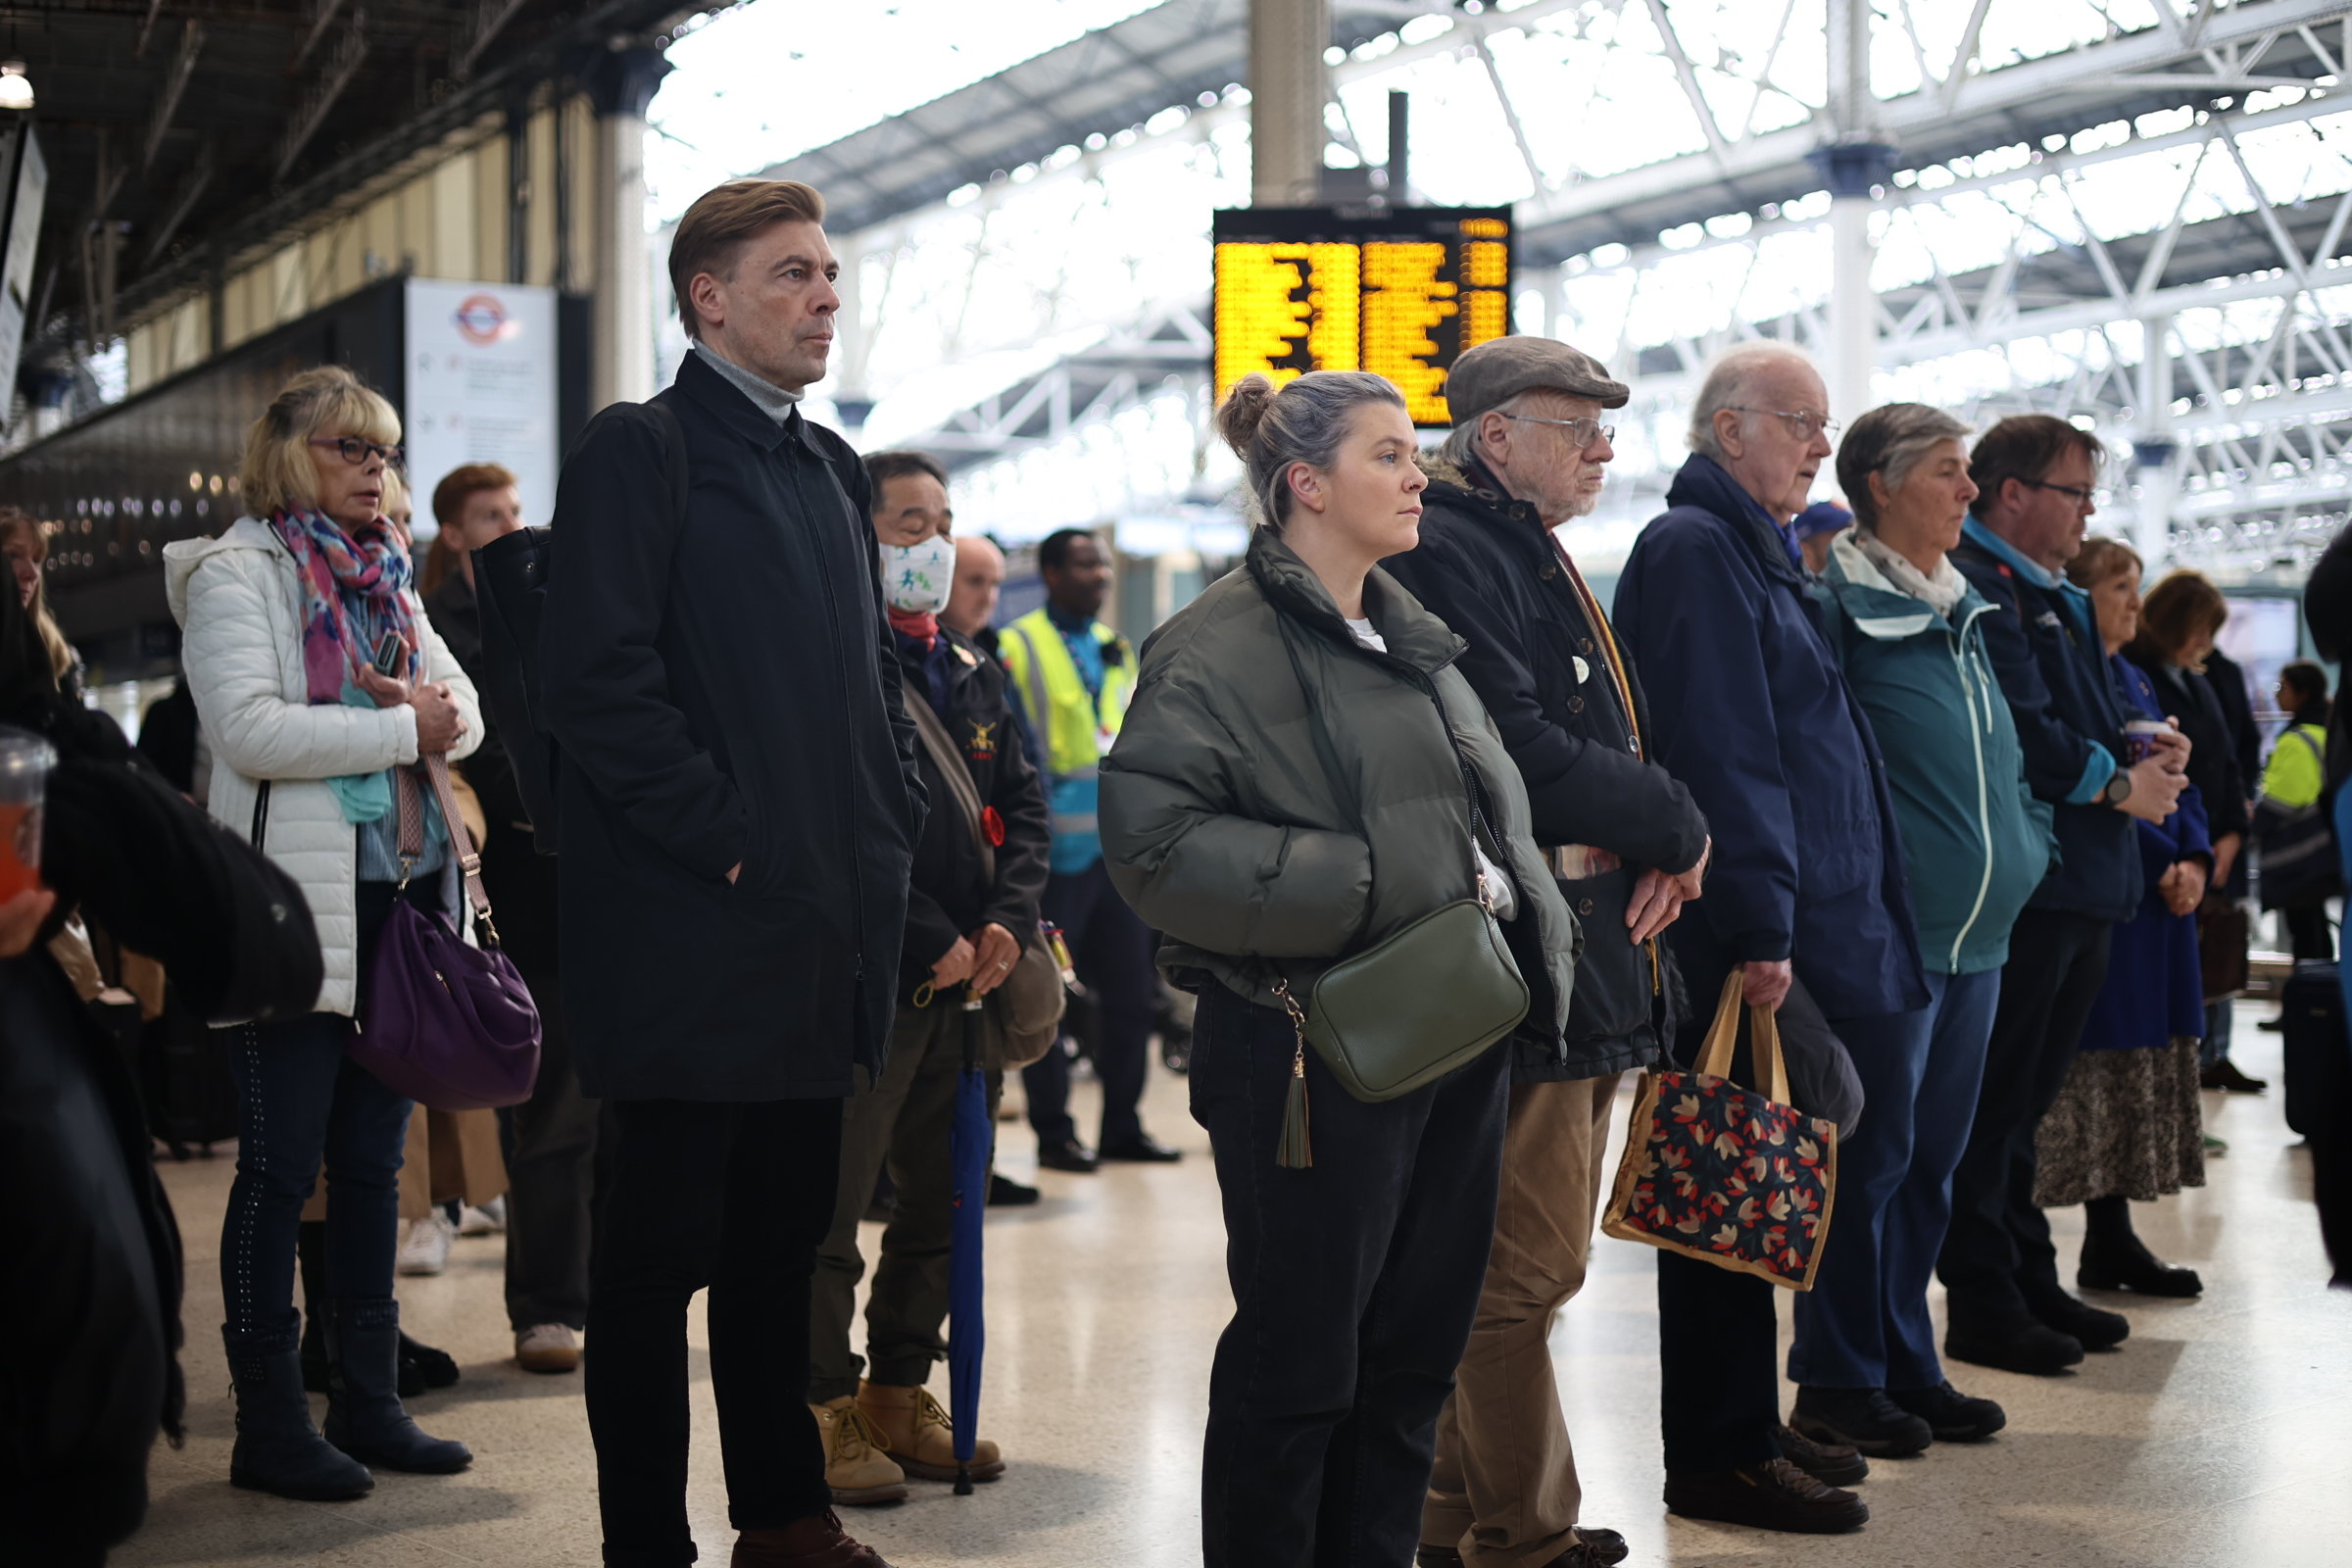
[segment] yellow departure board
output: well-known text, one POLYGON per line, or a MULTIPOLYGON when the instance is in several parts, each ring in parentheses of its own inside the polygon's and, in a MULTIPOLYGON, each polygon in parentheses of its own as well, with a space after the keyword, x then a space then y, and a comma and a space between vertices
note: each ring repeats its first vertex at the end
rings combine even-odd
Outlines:
POLYGON ((1261 371, 1279 384, 1310 369, 1365 369, 1381 374, 1400 387, 1416 424, 1449 424, 1444 390, 1446 373, 1460 351, 1509 332, 1511 231, 1510 209, 1358 209, 1288 208, 1222 211, 1214 214, 1214 393, 1220 399, 1243 375, 1261 371))

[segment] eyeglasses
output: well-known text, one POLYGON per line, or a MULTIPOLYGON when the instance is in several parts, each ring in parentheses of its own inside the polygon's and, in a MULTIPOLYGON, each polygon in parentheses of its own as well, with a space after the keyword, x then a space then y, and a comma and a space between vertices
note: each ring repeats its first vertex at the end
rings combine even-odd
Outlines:
POLYGON ((2079 507, 2086 507, 2092 504, 2095 496, 2095 489, 2090 487, 2080 487, 2046 482, 2019 477, 2020 482, 2032 488, 2056 492, 2071 497, 2079 507))
POLYGON ((1838 421, 1808 411, 1778 411, 1734 406, 1732 412, 1748 413, 1771 416, 1786 421, 1794 433, 1809 444, 1817 436, 1836 436, 1841 427, 1838 421))
POLYGON ((1525 422, 1534 422, 1562 428, 1568 432, 1569 438, 1579 450, 1588 450, 1601 441, 1613 441, 1617 428, 1589 417, 1557 419, 1515 414, 1509 414, 1506 417, 1525 422))
POLYGON ((402 446, 384 444, 349 436, 331 439, 317 438, 310 441, 310 445, 334 449, 346 463, 356 466, 362 465, 371 457, 382 460, 388 466, 399 467, 405 456, 402 446))

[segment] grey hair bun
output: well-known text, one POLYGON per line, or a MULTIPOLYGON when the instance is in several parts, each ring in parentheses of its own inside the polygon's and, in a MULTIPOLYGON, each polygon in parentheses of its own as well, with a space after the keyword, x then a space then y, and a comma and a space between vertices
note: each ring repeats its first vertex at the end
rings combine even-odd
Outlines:
POLYGON ((1247 464, 1262 423, 1278 390, 1264 373, 1253 372, 1245 376, 1234 385, 1216 411, 1216 426, 1221 437, 1247 464))

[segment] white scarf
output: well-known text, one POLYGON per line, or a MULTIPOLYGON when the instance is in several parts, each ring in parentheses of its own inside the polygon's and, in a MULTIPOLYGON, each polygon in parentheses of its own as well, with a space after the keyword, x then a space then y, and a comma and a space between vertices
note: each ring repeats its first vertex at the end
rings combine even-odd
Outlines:
POLYGON ((1856 549, 1898 590, 1926 604, 1939 615, 1947 617, 1967 592, 1968 583, 1947 558, 1938 558, 1934 575, 1927 574, 1877 536, 1858 527, 1850 532, 1856 549))

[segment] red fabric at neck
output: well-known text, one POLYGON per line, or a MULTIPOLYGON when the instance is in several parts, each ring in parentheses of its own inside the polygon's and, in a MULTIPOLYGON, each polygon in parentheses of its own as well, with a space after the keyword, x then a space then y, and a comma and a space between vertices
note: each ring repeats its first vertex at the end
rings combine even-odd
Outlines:
POLYGON ((934 612, 912 613, 890 607, 887 616, 893 628, 902 634, 927 643, 936 641, 939 630, 937 616, 934 612))

